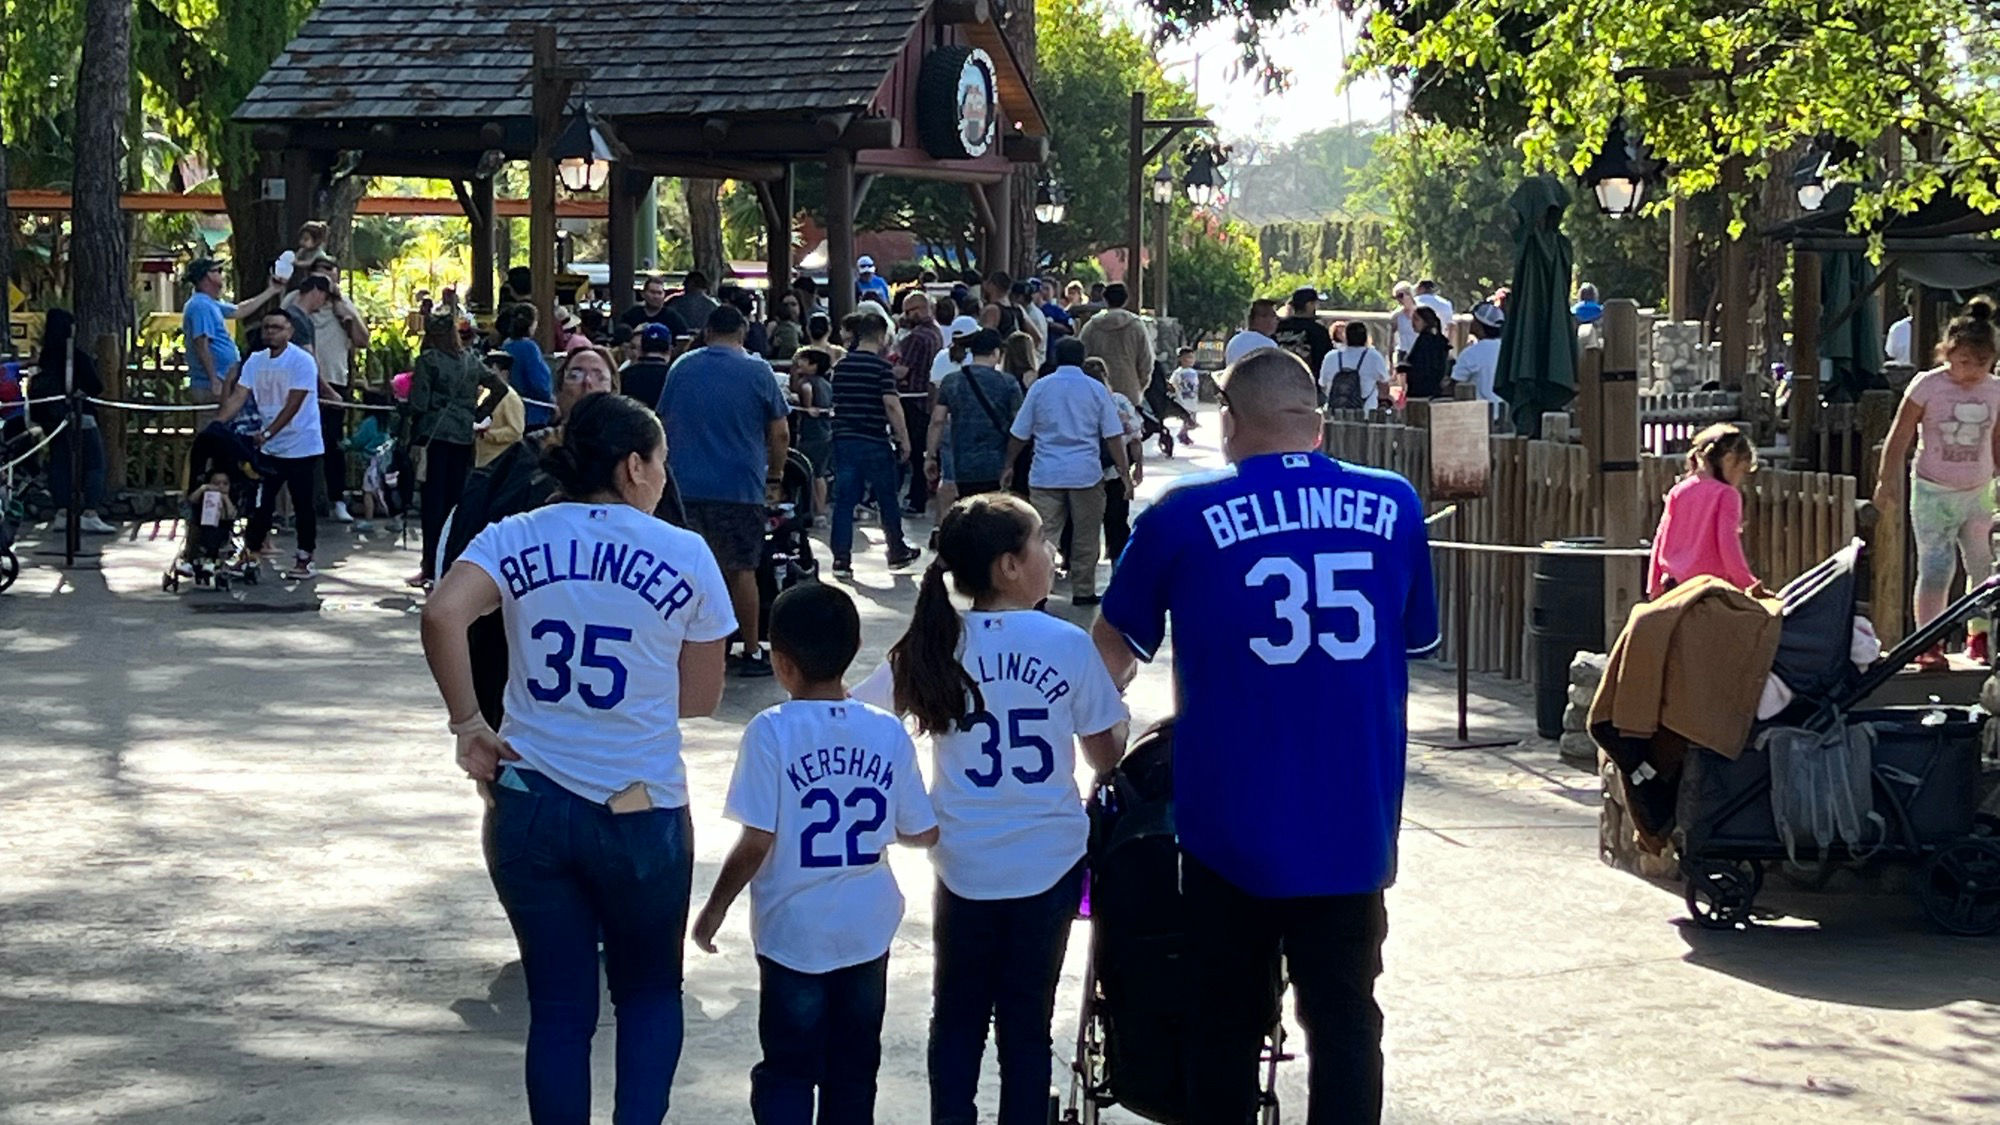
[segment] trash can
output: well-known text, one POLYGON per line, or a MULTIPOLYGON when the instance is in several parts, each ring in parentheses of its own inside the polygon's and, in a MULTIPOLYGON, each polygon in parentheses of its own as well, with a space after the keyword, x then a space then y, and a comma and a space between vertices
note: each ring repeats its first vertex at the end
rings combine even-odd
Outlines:
POLYGON ((1533 571, 1529 630, 1534 656, 1537 733, 1548 739, 1562 736, 1564 711, 1568 701, 1569 665, 1578 651, 1605 652, 1604 623, 1604 557, 1596 552, 1605 545, 1600 537, 1587 537, 1543 542, 1542 546, 1547 553, 1536 555, 1533 571))

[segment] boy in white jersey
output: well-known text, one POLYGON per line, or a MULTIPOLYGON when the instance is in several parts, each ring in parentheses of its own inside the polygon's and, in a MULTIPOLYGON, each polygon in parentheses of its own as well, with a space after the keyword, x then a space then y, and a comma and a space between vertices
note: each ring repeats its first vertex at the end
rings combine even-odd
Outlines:
POLYGON ((858 613, 850 597, 836 587, 814 583, 788 589, 774 604, 769 625, 774 671, 792 701, 764 711, 747 725, 724 811, 744 829, 694 927, 694 941, 708 952, 731 904, 747 883, 753 906, 752 934, 760 971, 759 1035, 765 1057, 751 1071, 751 1108, 757 1125, 868 1125, 873 1119, 889 947, 905 905, 882 851, 892 840, 923 847, 935 845, 939 833, 908 734, 896 716, 848 698, 842 678, 861 645, 858 613))
POLYGON ((933 1125, 969 1125, 976 1120, 975 1095, 989 1024, 995 1029, 1001 1074, 1000 1125, 1045 1122, 1051 1069, 1050 1032, 1054 993, 1079 898, 1089 826, 1077 784, 1077 743, 1094 771, 1108 770, 1123 753, 1127 710, 1086 632, 1037 608, 1049 595, 1054 565, 1035 510, 1009 494, 984 494, 958 502, 940 522, 937 559, 925 575, 910 629, 889 654, 894 705, 935 739, 932 797, 941 827, 934 931, 937 942, 929 1070, 933 1125), (973 606, 961 619, 946 588, 946 575, 973 606))

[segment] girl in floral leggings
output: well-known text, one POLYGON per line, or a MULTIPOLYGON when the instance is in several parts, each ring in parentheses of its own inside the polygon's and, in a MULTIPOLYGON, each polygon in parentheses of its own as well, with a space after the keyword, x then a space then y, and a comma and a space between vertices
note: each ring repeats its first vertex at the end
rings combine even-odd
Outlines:
MULTIPOLYGON (((1950 324, 1937 355, 1942 365, 1918 375, 1909 385, 1883 452, 1875 503, 1884 514, 1894 512, 1911 443, 1916 440, 1915 471, 1909 482, 1909 516, 1917 547, 1918 567, 1914 604, 1918 628, 1937 618, 1945 608, 1956 563, 1962 559, 1968 583, 1984 581, 1992 571, 1994 558, 1990 541, 1993 523, 1996 421, 2000 416, 2000 382, 1992 372, 2000 346, 1994 322, 1995 304, 1979 296, 1950 324)), ((1990 662, 1989 622, 1977 618, 1969 624, 1968 655, 1982 664, 1990 662)), ((1945 666, 1941 643, 1918 658, 1918 665, 1931 670, 1945 666)))

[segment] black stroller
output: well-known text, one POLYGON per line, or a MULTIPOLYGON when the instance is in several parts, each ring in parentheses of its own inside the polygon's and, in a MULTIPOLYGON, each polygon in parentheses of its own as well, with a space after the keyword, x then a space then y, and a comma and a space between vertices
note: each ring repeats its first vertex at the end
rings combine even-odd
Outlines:
POLYGON ((1981 710, 1939 705, 1863 708, 1864 701, 1909 662, 1961 624, 2000 605, 2000 576, 1986 580, 1863 672, 1849 659, 1861 545, 1857 540, 1783 589, 1784 623, 1773 673, 1795 693, 1787 709, 1753 729, 1750 743, 1735 760, 1707 749, 1690 748, 1673 801, 1673 833, 1686 883, 1685 898, 1692 917, 1704 927, 1728 930, 1746 925, 1763 880, 1764 863, 1793 855, 1825 864, 1879 860, 1921 864, 1915 887, 1925 913, 1939 928, 1955 934, 1987 934, 2000 927, 2000 841, 1978 815, 1982 783, 1981 710), (1868 808, 1854 802, 1867 838, 1857 844, 1841 835, 1824 848, 1813 835, 1795 831, 1789 852, 1774 806, 1773 752, 1764 735, 1780 728, 1814 733, 1824 740, 1814 753, 1852 754, 1860 746, 1865 770, 1849 767, 1851 788, 1869 791, 1868 808))
MULTIPOLYGON (((1183 1087, 1182 1044, 1184 1039, 1183 990, 1179 985, 1183 940, 1172 788, 1172 720, 1145 733, 1115 770, 1098 780, 1089 802, 1090 940, 1071 1089, 1059 1121, 1064 1125, 1095 1125, 1103 1109, 1118 1105, 1148 1120, 1173 1125, 1187 1122, 1183 1087)), ((1278 1123, 1277 1064, 1286 1059, 1282 1018, 1270 1030, 1263 1053, 1264 1081, 1260 1097, 1260 1125, 1278 1123)))
POLYGON ((766 529, 756 576, 759 598, 759 638, 767 640, 771 607, 780 593, 800 583, 817 580, 819 571, 809 532, 813 515, 813 484, 815 467, 804 454, 794 448, 789 454, 782 476, 780 503, 766 507, 766 529))
POLYGON ((260 455, 248 441, 221 422, 210 423, 193 441, 189 461, 190 507, 186 516, 184 550, 162 575, 162 590, 176 593, 187 580, 196 587, 227 591, 234 580, 255 585, 260 570, 255 560, 243 561, 243 545, 236 532, 236 517, 248 512, 256 503, 260 455), (230 516, 215 495, 197 493, 217 473, 228 478, 227 499, 236 516, 230 516))

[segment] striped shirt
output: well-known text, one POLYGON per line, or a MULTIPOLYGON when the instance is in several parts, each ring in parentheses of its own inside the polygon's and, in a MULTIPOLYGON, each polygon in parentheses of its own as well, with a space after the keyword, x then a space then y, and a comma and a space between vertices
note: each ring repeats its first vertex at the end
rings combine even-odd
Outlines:
POLYGON ((889 422, 882 396, 896 396, 897 389, 891 365, 881 355, 853 350, 835 365, 832 374, 834 415, 832 429, 834 439, 858 439, 884 444, 889 444, 889 422))

